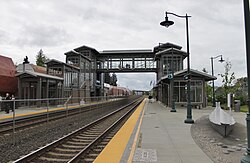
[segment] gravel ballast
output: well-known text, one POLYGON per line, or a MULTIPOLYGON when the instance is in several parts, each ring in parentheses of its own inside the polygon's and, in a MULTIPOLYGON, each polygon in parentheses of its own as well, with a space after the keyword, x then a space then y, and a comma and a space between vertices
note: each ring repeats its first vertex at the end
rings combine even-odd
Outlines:
POLYGON ((194 140, 207 155, 216 163, 239 163, 242 158, 246 152, 246 145, 247 147, 246 138, 246 127, 241 124, 237 123, 236 123, 232 132, 228 137, 224 137, 212 128, 207 115, 206 115, 195 121, 195 122, 191 127, 191 133, 194 140))
POLYGON ((71 116, 55 121, 49 122, 45 124, 26 129, 19 131, 14 134, 13 133, 4 135, 0 137, 0 162, 10 162, 19 158, 24 155, 26 155, 35 150, 36 150, 45 145, 52 142, 65 135, 76 130, 81 127, 103 116, 106 114, 115 110, 115 108, 109 108, 104 109, 95 111, 85 112, 77 115, 71 116))

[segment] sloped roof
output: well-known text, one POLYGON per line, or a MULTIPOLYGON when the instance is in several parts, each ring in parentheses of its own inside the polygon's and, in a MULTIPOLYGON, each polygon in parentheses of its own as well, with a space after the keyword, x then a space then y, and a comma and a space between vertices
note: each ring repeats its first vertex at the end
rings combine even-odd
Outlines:
POLYGON ((56 63, 64 65, 70 67, 74 68, 78 70, 80 70, 80 68, 74 65, 66 63, 63 62, 55 59, 52 59, 48 61, 47 60, 46 64, 52 63, 56 63))
MULTIPOLYGON (((190 69, 191 78, 192 76, 195 77, 200 77, 204 78, 205 81, 215 80, 217 79, 216 77, 200 71, 196 70, 190 69)), ((185 69, 174 73, 174 77, 185 77, 183 76, 187 74, 187 69, 185 69)), ((161 76, 161 80, 168 79, 168 75, 166 75, 162 77, 161 76)))
POLYGON ((155 53, 160 51, 164 49, 173 48, 181 50, 182 48, 182 47, 176 44, 171 43, 167 42, 168 43, 159 43, 159 45, 154 47, 154 51, 155 53))
POLYGON ((0 76, 4 76, 13 77, 15 76, 16 68, 11 58, 4 56, 0 55, 0 76))
MULTIPOLYGON (((199 71, 198 70, 190 69, 190 72, 191 76, 199 76, 203 77, 206 81, 215 80, 217 79, 217 77, 210 75, 210 74, 199 71)), ((187 74, 187 69, 185 69, 174 73, 174 76, 185 76, 183 75, 187 74)))
POLYGON ((41 77, 57 80, 64 80, 64 79, 57 76, 54 76, 42 73, 37 72, 25 71, 17 74, 15 75, 18 76, 19 76, 27 74, 28 75, 35 77, 41 77))
POLYGON ((85 49, 90 50, 95 52, 93 53, 99 54, 99 52, 95 49, 91 47, 84 45, 80 47, 74 49, 74 51, 82 53, 80 52, 83 50, 87 50, 85 49))
POLYGON ((124 54, 139 53, 152 53, 154 52, 150 49, 136 49, 134 50, 106 50, 100 51, 100 54, 124 54))
MULTIPOLYGON (((74 55, 72 56, 77 55, 77 56, 80 55, 84 58, 90 61, 92 60, 88 57, 87 57, 80 52, 80 50, 78 51, 72 50, 65 53, 66 56, 68 56, 72 55, 70 56, 74 55)), ((82 49, 81 48, 81 50, 82 50, 82 49)), ((98 54, 99 54, 99 53, 98 52, 98 54)))
POLYGON ((155 54, 155 58, 157 58, 161 56, 163 54, 168 54, 173 55, 171 54, 176 55, 176 54, 184 56, 184 58, 187 57, 187 52, 183 51, 179 49, 173 48, 169 48, 158 52, 155 54))
POLYGON ((46 73, 46 68, 41 66, 36 66, 38 65, 31 64, 32 68, 33 68, 34 72, 42 73, 46 74, 47 72, 46 73))
POLYGON ((24 71, 23 68, 25 68, 25 71, 37 72, 46 74, 47 72, 46 71, 46 67, 39 66, 32 64, 24 64, 26 65, 22 64, 20 64, 16 67, 16 71, 19 72, 23 72, 24 71))
POLYGON ((62 64, 66 64, 63 62, 55 59, 51 59, 47 61, 46 60, 46 64, 51 63, 55 62, 54 63, 62 64))
POLYGON ((14 64, 11 58, 4 56, 0 55, 0 93, 4 93, 8 92, 9 93, 15 93, 17 90, 17 78, 15 76, 16 69, 14 64))

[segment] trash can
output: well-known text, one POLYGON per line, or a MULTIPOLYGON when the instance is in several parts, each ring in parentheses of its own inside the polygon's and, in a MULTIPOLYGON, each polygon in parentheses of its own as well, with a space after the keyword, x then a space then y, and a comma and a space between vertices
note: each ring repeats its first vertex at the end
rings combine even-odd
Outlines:
POLYGON ((240 100, 234 100, 235 108, 235 112, 240 112, 240 100))

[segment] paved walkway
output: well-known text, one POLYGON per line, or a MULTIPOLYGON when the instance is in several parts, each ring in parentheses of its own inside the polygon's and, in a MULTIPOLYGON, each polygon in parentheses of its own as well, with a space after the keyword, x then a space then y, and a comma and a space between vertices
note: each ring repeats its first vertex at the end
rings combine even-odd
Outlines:
MULTIPOLYGON (((167 108, 156 102, 152 103, 148 103, 146 107, 140 132, 140 136, 138 142, 136 151, 133 160, 134 163, 145 162, 171 163, 213 163, 210 159, 196 144, 192 138, 190 131, 191 124, 185 124, 184 121, 186 118, 186 108, 177 108, 177 112, 170 112, 170 108, 167 108)), ((193 112, 193 119, 195 120, 203 115, 207 115, 211 110, 199 110, 195 109, 193 112)))
MULTIPOLYGON (((108 162, 120 162, 113 159, 116 157, 123 163, 141 163, 146 162, 169 163, 212 163, 211 159, 202 151, 192 138, 190 130, 191 124, 185 124, 184 121, 186 118, 186 107, 176 107, 177 112, 170 112, 171 108, 167 108, 158 102, 149 103, 146 99, 146 103, 141 105, 132 120, 128 120, 127 126, 125 126, 119 131, 121 136, 113 140, 113 144, 116 144, 115 148, 110 142, 109 148, 114 153, 105 153, 103 156, 112 160, 108 162), (118 158, 117 153, 121 148, 121 153, 118 158), (125 143, 124 148, 120 147, 125 143), (131 133, 129 133, 129 128, 131 128, 131 133), (127 137, 125 141, 125 136, 127 137)), ((210 108, 196 109, 192 110, 194 120, 199 119, 202 115, 207 115, 214 110, 211 106, 210 108)), ((236 122, 246 125, 245 119, 246 113, 232 112, 236 122)), ((0 119, 7 116, 6 114, 2 115, 0 113, 0 119)), ((22 110, 17 109, 20 115, 22 110)), ((100 159, 102 163, 104 159, 100 159)), ((11 114, 7 115, 11 117, 11 114)))
MULTIPOLYGON (((192 138, 190 130, 191 124, 185 124, 184 121, 186 118, 186 108, 177 108, 177 112, 170 112, 171 108, 167 108, 157 102, 152 103, 148 103, 145 108, 145 112, 143 116, 143 119, 140 131, 140 135, 137 139, 137 148, 133 158, 134 163, 148 162, 169 163, 212 163, 212 161, 197 145, 192 138)), ((196 109, 192 109, 193 117, 194 121, 204 115, 208 115, 213 109, 211 106, 210 108, 196 109)), ((234 112, 232 114, 237 122, 246 125, 246 120, 245 122, 246 113, 234 112)))

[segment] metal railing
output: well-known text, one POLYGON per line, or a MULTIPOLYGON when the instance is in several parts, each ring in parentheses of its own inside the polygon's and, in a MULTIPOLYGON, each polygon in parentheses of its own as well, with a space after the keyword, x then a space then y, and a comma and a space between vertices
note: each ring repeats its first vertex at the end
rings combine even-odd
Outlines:
POLYGON ((111 102, 126 98, 126 96, 100 96, 96 97, 80 97, 56 98, 34 99, 23 99, 1 100, 0 103, 0 110, 1 108, 0 115, 0 123, 11 121, 13 124, 13 131, 15 132, 15 128, 17 118, 19 118, 22 116, 34 116, 44 114, 48 115, 46 116, 48 122, 50 118, 50 116, 49 118, 50 113, 61 111, 65 111, 66 112, 66 116, 68 116, 69 112, 70 111, 77 108, 81 111, 81 108, 87 107, 91 109, 92 104, 93 105, 100 105, 100 108, 104 103, 109 102, 111 102))

